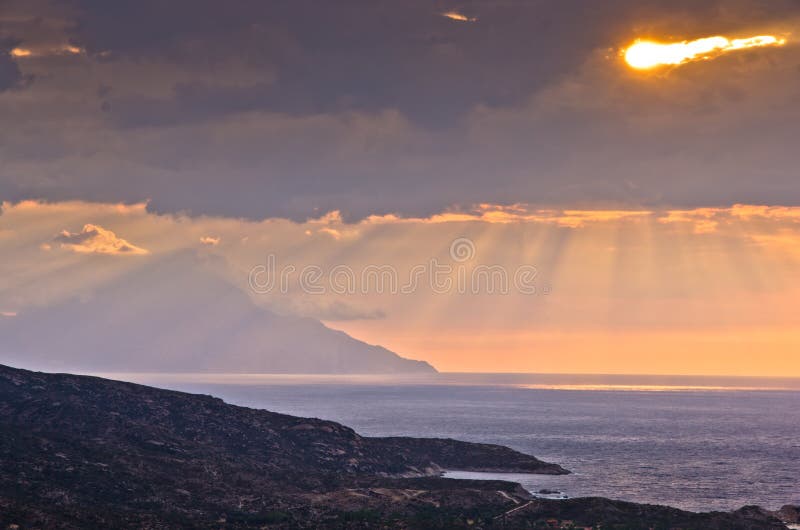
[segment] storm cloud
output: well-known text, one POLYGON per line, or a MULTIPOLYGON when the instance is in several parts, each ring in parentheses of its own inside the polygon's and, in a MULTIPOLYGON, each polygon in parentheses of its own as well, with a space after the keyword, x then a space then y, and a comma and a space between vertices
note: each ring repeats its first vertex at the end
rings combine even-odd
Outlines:
POLYGON ((373 214, 429 215, 450 207, 482 203, 558 205, 651 206, 728 206, 735 203, 794 203, 800 202, 793 137, 800 114, 800 57, 797 46, 757 51, 653 75, 630 72, 619 61, 619 49, 641 35, 680 39, 708 35, 792 31, 800 22, 800 7, 793 1, 665 2, 661 1, 403 2, 239 2, 223 5, 216 1, 114 2, 75 0, 63 3, 9 1, 0 18, 0 160, 0 199, 16 201, 27 199, 149 202, 151 211, 264 218, 280 216, 300 220, 338 209, 349 221, 373 214), (49 51, 68 44, 80 52, 11 57, 12 47, 49 51), (440 15, 453 10, 475 21, 466 24, 440 15))

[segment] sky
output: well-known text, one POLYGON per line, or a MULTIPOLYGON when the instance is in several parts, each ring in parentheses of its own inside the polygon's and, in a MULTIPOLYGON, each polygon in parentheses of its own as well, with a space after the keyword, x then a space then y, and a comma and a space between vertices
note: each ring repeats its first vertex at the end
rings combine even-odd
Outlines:
POLYGON ((224 261, 220 272, 258 303, 278 312, 315 318, 356 337, 449 371, 727 374, 800 376, 800 329, 795 304, 800 286, 800 158, 796 146, 800 99, 800 6, 792 0, 658 1, 456 1, 222 2, 206 0, 159 2, 0 0, 0 251, 0 318, 8 319, 71 296, 88 294, 104 281, 186 250, 224 261), (774 34, 786 43, 709 56, 677 65, 637 71, 624 61, 624 50, 638 39, 677 42, 721 35, 732 39, 774 34), (259 288, 272 259, 278 272, 295 268, 285 287, 259 288), (380 292, 366 268, 390 283, 380 292), (433 282, 431 269, 451 267, 433 282), (351 290, 331 278, 357 283, 351 290), (420 271, 408 293, 401 290, 420 271))

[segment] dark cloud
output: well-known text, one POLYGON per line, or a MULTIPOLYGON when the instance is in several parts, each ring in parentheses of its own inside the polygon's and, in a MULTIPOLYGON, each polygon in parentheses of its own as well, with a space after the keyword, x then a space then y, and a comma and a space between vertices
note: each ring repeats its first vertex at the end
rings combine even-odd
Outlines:
POLYGON ((153 0, 125 3, 85 0, 75 2, 81 17, 72 38, 92 52, 144 60, 159 56, 187 67, 212 70, 232 60, 276 72, 274 84, 239 84, 225 89, 197 84, 176 86, 172 97, 159 102, 141 100, 120 105, 117 122, 130 125, 160 124, 208 118, 217 114, 256 108, 278 112, 310 114, 348 110, 397 109, 426 126, 449 126, 476 104, 509 105, 520 102, 535 89, 576 68, 596 46, 613 46, 635 29, 645 32, 666 30, 679 37, 701 31, 722 31, 779 19, 780 15, 797 12, 797 4, 786 0, 771 3, 768 9, 760 2, 636 1, 630 0, 545 2, 435 2, 414 0, 397 3, 354 1, 321 3, 311 0, 276 2, 243 1, 223 7, 214 0, 175 1, 167 4, 153 0), (479 17, 479 23, 462 24, 440 16, 450 6, 479 17))
POLYGON ((11 50, 19 43, 11 39, 0 39, 0 92, 19 87, 23 85, 28 80, 22 73, 18 65, 11 55, 11 50))
POLYGON ((91 53, 144 60, 159 57, 193 69, 215 69, 234 59, 254 68, 275 71, 274 83, 235 84, 219 88, 210 82, 175 85, 171 96, 158 100, 140 98, 112 103, 114 122, 123 126, 162 125, 207 119, 220 114, 255 109, 296 114, 313 114, 351 110, 373 111, 392 107, 428 127, 452 126, 475 104, 508 105, 521 101, 536 88, 575 68, 590 50, 609 39, 620 26, 620 12, 610 3, 565 2, 555 9, 551 3, 537 2, 509 4, 477 3, 467 8, 480 17, 480 24, 461 24, 440 16, 447 5, 415 0, 401 3, 353 2, 240 2, 222 9, 217 1, 139 2, 132 4, 84 1, 76 3, 82 16, 72 38, 91 53))
POLYGON ((791 143, 798 116, 797 48, 750 53, 641 79, 618 67, 618 47, 643 34, 685 39, 712 34, 784 31, 800 19, 800 9, 794 1, 719 0, 710 2, 649 0, 489 2, 259 1, 220 2, 208 0, 117 2, 73 0, 62 4, 18 3, 0 35, 23 45, 53 47, 67 42, 86 51, 83 55, 15 60, 0 53, 0 89, 20 85, 27 76, 36 76, 22 99, 16 89, 0 93, 0 118, 7 127, 0 135, 0 197, 129 201, 151 200, 152 209, 256 217, 276 215, 300 219, 338 208, 350 219, 376 213, 430 214, 457 203, 496 202, 702 205, 735 202, 797 202, 796 155, 791 143), (478 19, 465 24, 440 16, 451 9, 478 19))

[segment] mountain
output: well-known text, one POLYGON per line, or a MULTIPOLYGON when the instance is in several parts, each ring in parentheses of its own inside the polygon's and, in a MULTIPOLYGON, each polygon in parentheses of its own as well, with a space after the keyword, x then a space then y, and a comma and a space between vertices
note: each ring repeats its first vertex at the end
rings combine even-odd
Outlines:
POLYGON ((562 474, 567 470, 505 447, 443 439, 367 438, 340 424, 229 405, 219 399, 86 376, 38 373, 0 366, 0 520, 0 528, 345 528, 552 528, 552 520, 605 528, 673 528, 715 530, 778 530, 786 527, 765 511, 752 507, 735 512, 697 514, 670 508, 599 499, 544 500, 535 498, 512 482, 443 479, 438 476, 442 469, 562 474))
POLYGON ((296 373, 430 373, 436 371, 427 362, 406 359, 382 347, 366 344, 310 318, 279 315, 255 304, 246 293, 223 278, 218 272, 220 264, 211 259, 202 259, 191 253, 178 253, 165 259, 151 260, 91 291, 46 307, 24 311, 14 318, 0 318, 0 360, 14 364, 47 369, 78 371, 126 371, 296 373))

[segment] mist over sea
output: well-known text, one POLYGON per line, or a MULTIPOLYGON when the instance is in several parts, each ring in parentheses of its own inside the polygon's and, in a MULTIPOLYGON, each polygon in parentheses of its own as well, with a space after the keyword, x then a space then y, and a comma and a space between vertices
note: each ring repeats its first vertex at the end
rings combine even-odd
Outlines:
POLYGON ((450 437, 470 441, 503 444, 571 469, 572 476, 509 475, 458 473, 456 477, 499 477, 521 482, 528 490, 556 489, 570 496, 601 496, 639 502, 666 504, 690 510, 731 510, 751 503, 774 509, 788 503, 800 504, 800 380, 760 378, 503 374, 442 374, 419 377, 249 375, 233 374, 102 374, 161 387, 219 396, 230 403, 291 414, 340 421, 366 436, 450 437))

